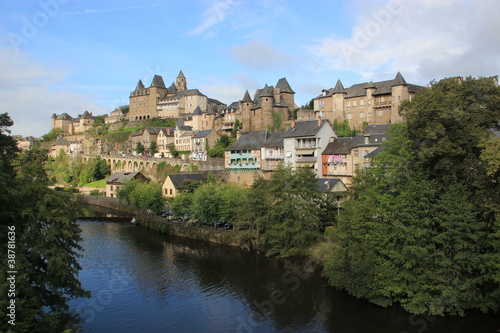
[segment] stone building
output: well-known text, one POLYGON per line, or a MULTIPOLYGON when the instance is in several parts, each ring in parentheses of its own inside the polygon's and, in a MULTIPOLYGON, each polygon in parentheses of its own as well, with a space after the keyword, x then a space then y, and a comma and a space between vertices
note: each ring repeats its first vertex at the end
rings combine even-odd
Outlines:
POLYGON ((401 102, 405 100, 411 100, 414 95, 419 92, 425 90, 425 87, 413 84, 408 84, 399 71, 394 79, 377 82, 368 82, 356 84, 346 89, 339 78, 334 88, 327 89, 323 90, 321 95, 317 96, 314 100, 314 110, 318 113, 317 116, 328 119, 333 123, 336 119, 339 123, 347 120, 352 128, 360 128, 365 124, 387 124, 405 121, 398 111, 401 102))
POLYGON ((94 125, 95 117, 89 111, 85 111, 83 114, 79 115, 75 118, 71 117, 68 113, 64 113, 60 115, 54 113, 51 118, 51 129, 59 128, 64 132, 71 135, 75 133, 83 133, 94 125))
POLYGON ((275 87, 266 85, 263 89, 258 89, 255 94, 252 100, 247 90, 244 96, 240 103, 242 122, 242 132, 266 130, 269 126, 274 129, 279 130, 280 125, 284 127, 284 124, 288 121, 289 115, 293 110, 297 108, 294 101, 294 92, 285 78, 281 78, 275 87), (276 124, 276 119, 280 120, 281 124, 276 124))
POLYGON ((186 78, 181 70, 175 81, 167 88, 161 76, 157 75, 154 76, 150 86, 146 88, 140 79, 134 91, 130 93, 129 102, 129 111, 126 117, 132 121, 141 121, 154 118, 181 118, 191 116, 198 108, 203 112, 213 112, 224 105, 222 103, 214 99, 209 98, 197 89, 188 89, 186 78))

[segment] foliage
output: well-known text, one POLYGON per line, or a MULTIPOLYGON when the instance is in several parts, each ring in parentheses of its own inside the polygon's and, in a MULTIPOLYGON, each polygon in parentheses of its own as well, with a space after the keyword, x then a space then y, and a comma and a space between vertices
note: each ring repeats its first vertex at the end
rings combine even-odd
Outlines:
POLYGON ((279 167, 272 176, 270 182, 257 177, 241 207, 238 224, 249 227, 250 240, 253 245, 266 252, 267 255, 276 255, 282 257, 293 255, 302 254, 304 249, 321 234, 319 232, 322 228, 321 212, 322 200, 314 173, 306 169, 294 170, 290 167, 279 167))
POLYGON ((409 312, 441 315, 446 313, 463 315, 467 309, 496 310, 500 301, 499 240, 499 176, 494 157, 490 159, 487 151, 494 153, 498 143, 492 139, 490 129, 498 128, 500 88, 488 79, 469 79, 459 83, 451 80, 435 83, 433 87, 401 106, 408 123, 392 125, 390 132, 391 139, 385 143, 385 150, 374 158, 372 167, 361 171, 355 179, 350 199, 345 205, 336 228, 329 231, 329 252, 324 262, 325 272, 333 286, 345 289, 354 296, 364 298, 383 306, 399 303, 409 312))
POLYGON ((243 204, 243 200, 245 189, 235 184, 222 184, 208 183, 198 187, 193 193, 192 198, 192 209, 193 217, 202 221, 210 223, 215 223, 218 219, 230 224, 237 216, 236 211, 237 207, 243 204))
POLYGON ((149 149, 149 154, 152 156, 158 152, 158 147, 157 142, 153 140, 154 141, 151 141, 149 149))
POLYGON ((95 157, 97 158, 92 159, 85 164, 82 171, 81 171, 78 185, 83 185, 92 182, 96 180, 100 180, 110 175, 110 168, 107 164, 105 160, 103 160, 99 157, 95 157))
POLYGON ((117 198, 121 201, 130 204, 132 207, 146 211, 157 213, 161 212, 165 205, 165 201, 162 194, 162 186, 158 183, 144 183, 137 179, 133 179, 128 181, 117 190, 117 198))
POLYGON ((175 127, 175 125, 177 121, 177 119, 173 118, 165 118, 163 119, 155 117, 154 118, 146 120, 144 123, 145 126, 154 127, 175 127))
POLYGON ((139 155, 143 154, 145 149, 142 143, 141 142, 137 142, 135 149, 135 152, 139 155))
POLYGON ((166 161, 162 161, 157 164, 156 175, 157 179, 164 181, 169 174, 175 174, 180 173, 181 169, 181 165, 175 164, 177 165, 172 165, 166 162, 166 161))
POLYGON ((129 110, 129 105, 124 106, 120 107, 120 109, 123 115, 124 115, 128 114, 129 110))
MULTIPOLYGON (((231 138, 236 138, 237 134, 238 131, 241 130, 242 126, 242 122, 241 124, 240 120, 236 119, 234 123, 233 130, 232 128, 231 134, 231 138)), ((208 142, 207 143, 208 145, 208 142)))
POLYGON ((50 130, 49 133, 42 135, 41 139, 42 139, 43 142, 51 142, 57 139, 57 137, 61 136, 63 133, 63 132, 61 128, 55 128, 50 130))
POLYGON ((106 114, 98 116, 95 117, 93 125, 94 127, 97 126, 103 125, 104 123, 105 118, 109 116, 106 114))
MULTIPOLYGON (((7 226, 15 229, 15 246, 16 258, 15 262, 16 278, 16 309, 15 328, 16 332, 37 332, 62 331, 76 321, 75 315, 70 312, 66 301, 78 297, 88 297, 89 293, 84 290, 77 278, 80 267, 77 261, 81 248, 78 243, 81 239, 79 226, 75 223, 79 211, 78 204, 69 192, 48 190, 48 179, 45 169, 47 158, 47 151, 38 148, 32 149, 16 157, 17 151, 15 141, 11 140, 4 129, 9 123, 3 113, 0 117, 0 160, 2 192, 0 199, 1 207, 9 207, 0 213, 1 231, 2 239, 7 239, 7 226)), ((9 287, 5 269, 1 273, 0 287, 2 295, 6 295, 9 287)), ((11 327, 6 318, 0 322, 0 331, 8 331, 11 327)), ((6 297, 0 297, 0 306, 5 310, 10 300, 6 297)), ((2 251, 7 254, 7 242, 1 242, 2 251)), ((2 267, 7 267, 6 255, 2 259, 2 267)))
POLYGON ((192 213, 191 210, 192 210, 193 194, 189 192, 185 192, 175 197, 172 203, 172 211, 173 215, 175 218, 179 218, 192 213))
POLYGON ((176 149, 175 145, 171 144, 173 145, 170 145, 169 149, 170 155, 171 153, 172 158, 178 158, 180 154, 178 150, 176 149))
POLYGON ((227 134, 224 134, 220 136, 220 137, 213 148, 208 150, 208 155, 211 157, 224 157, 225 152, 225 148, 226 148, 234 142, 227 134))
POLYGON ((308 103, 303 105, 299 108, 304 109, 314 110, 314 98, 312 98, 308 103))
POLYGON ((347 119, 342 122, 343 123, 338 123, 338 119, 334 119, 333 126, 333 127, 335 131, 339 137, 352 137, 356 135, 359 131, 352 129, 351 128, 347 119))

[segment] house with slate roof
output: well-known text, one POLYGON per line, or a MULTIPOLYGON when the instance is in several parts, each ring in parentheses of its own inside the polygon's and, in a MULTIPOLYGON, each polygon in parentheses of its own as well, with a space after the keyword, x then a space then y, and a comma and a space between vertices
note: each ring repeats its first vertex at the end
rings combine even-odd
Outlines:
POLYGON ((200 173, 187 173, 185 174, 172 174, 168 175, 162 186, 162 192, 164 196, 173 198, 176 197, 188 183, 203 182, 207 181, 204 175, 200 173))
POLYGON ((106 197, 116 197, 116 192, 128 181, 133 179, 137 179, 143 182, 148 182, 149 180, 143 174, 139 172, 128 171, 126 172, 117 172, 113 173, 110 177, 106 179, 106 197))
POLYGON ((311 169, 319 178, 322 174, 321 161, 323 151, 330 141, 337 136, 329 121, 320 118, 317 120, 296 122, 292 120, 292 127, 286 133, 283 138, 284 146, 284 161, 285 165, 290 165, 295 169, 304 168, 311 169))
POLYGON ((399 71, 394 79, 390 80, 375 82, 371 81, 352 85, 351 87, 345 88, 339 78, 334 88, 324 89, 321 94, 314 99, 314 109, 320 117, 329 119, 333 123, 336 119, 339 123, 347 120, 352 128, 361 128, 365 123, 370 124, 383 124, 403 122, 404 118, 399 114, 398 110, 402 101, 411 99, 417 93, 425 90, 425 87, 409 83, 408 84, 399 71))
MULTIPOLYGON (((275 171, 278 167, 284 163, 284 136, 288 133, 285 131, 277 131, 272 133, 265 143, 262 145, 261 152, 261 168, 264 173, 271 172, 275 171)), ((270 178, 265 176, 264 178, 270 178)))
POLYGON ((240 102, 242 122, 242 132, 266 130, 269 126, 273 126, 273 115, 277 114, 281 119, 282 124, 288 121, 289 113, 297 108, 294 101, 294 92, 285 78, 280 78, 275 87, 266 85, 263 89, 258 89, 252 99, 247 91, 240 102))
POLYGON ((199 160, 206 161, 208 158, 208 149, 213 148, 217 140, 217 134, 215 130, 209 129, 210 130, 196 131, 194 132, 191 138, 191 150, 190 159, 195 160, 199 160))
POLYGON ((322 177, 329 178, 339 178, 347 185, 351 185, 353 176, 355 175, 356 169, 368 166, 372 158, 381 151, 383 142, 387 140, 388 136, 386 132, 390 125, 384 124, 382 125, 369 125, 362 134, 358 134, 354 137, 344 137, 335 139, 327 145, 322 154, 322 177))
POLYGON ((225 167, 229 172, 229 182, 233 182, 243 184, 249 186, 252 184, 255 173, 262 174, 261 167, 262 167, 261 150, 265 142, 270 138, 271 134, 268 130, 262 130, 260 131, 252 131, 243 133, 234 143, 225 149, 225 167))
POLYGON ((318 183, 319 191, 323 193, 328 197, 330 197, 333 202, 337 203, 337 207, 340 207, 342 203, 346 199, 347 189, 346 185, 338 178, 318 178, 317 183, 318 183))
POLYGON ((54 113, 51 118, 51 129, 55 129, 58 128, 67 133, 71 135, 77 133, 82 133, 93 126, 95 119, 91 112, 86 110, 83 114, 79 114, 76 118, 71 117, 68 113, 64 113, 60 115, 54 113))

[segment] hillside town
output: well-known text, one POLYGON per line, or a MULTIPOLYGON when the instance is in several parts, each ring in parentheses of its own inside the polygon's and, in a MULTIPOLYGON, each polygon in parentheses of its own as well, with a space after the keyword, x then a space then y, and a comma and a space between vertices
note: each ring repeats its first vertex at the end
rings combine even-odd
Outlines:
MULTIPOLYGON (((324 89, 311 101, 312 109, 299 108, 294 101, 295 92, 286 78, 280 78, 275 85, 266 85, 252 94, 247 90, 241 100, 226 104, 205 95, 197 89, 189 89, 185 74, 181 71, 168 88, 161 76, 155 74, 148 88, 140 79, 129 97, 129 105, 118 107, 108 115, 96 116, 87 110, 73 118, 67 113, 51 115, 51 130, 59 130, 60 134, 52 144, 50 152, 52 159, 62 153, 72 156, 118 156, 122 159, 133 158, 148 158, 156 160, 171 160, 176 157, 191 162, 214 161, 229 183, 237 183, 247 187, 252 185, 255 175, 268 179, 280 165, 289 165, 294 169, 309 169, 314 172, 320 185, 328 185, 328 191, 337 193, 345 191, 351 184, 357 169, 367 166, 371 158, 381 151, 383 142, 387 139, 387 131, 391 124, 405 122, 404 115, 398 111, 401 103, 427 88, 407 82, 399 71, 392 80, 359 83, 345 88, 339 78, 334 87, 324 89), (99 119, 110 130, 139 127, 124 143, 113 145, 89 133, 99 119), (209 156, 209 150, 215 146, 223 134, 234 138, 225 149, 223 159, 214 159, 209 156), (145 122, 154 119, 175 121, 175 127, 162 127, 142 126, 145 122), (333 124, 343 124, 354 130, 352 136, 340 137, 333 124), (145 151, 139 154, 136 149, 139 144, 145 151), (153 142, 155 146, 155 152, 149 151, 153 142), (180 156, 173 156, 173 152, 177 152, 180 156)), ((125 163, 117 169, 109 159, 112 172, 122 173, 111 177, 106 192, 106 196, 113 196, 119 186, 134 177, 145 178, 141 173, 148 174, 147 167, 153 167, 158 163, 125 163)), ((165 196, 175 196, 175 181, 167 178, 163 190, 165 196)), ((37 138, 18 138, 19 147, 24 150, 29 148, 37 138)), ((200 175, 194 173, 191 178, 201 180, 200 175)), ((458 77, 453 80, 464 80, 458 77)))

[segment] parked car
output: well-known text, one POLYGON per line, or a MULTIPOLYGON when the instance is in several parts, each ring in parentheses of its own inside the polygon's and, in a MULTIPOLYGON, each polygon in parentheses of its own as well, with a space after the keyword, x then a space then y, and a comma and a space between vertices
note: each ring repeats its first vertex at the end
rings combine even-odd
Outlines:
POLYGON ((170 218, 172 216, 172 212, 167 210, 168 211, 164 211, 161 213, 161 217, 164 218, 170 218))
POLYGON ((216 228, 221 228, 223 227, 225 223, 220 220, 218 220, 215 224, 216 228))
POLYGON ((227 223, 223 225, 223 227, 225 230, 229 230, 233 229, 233 225, 229 223, 227 223))

